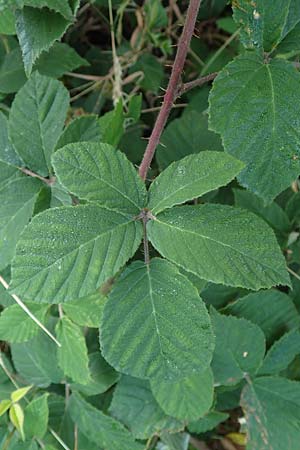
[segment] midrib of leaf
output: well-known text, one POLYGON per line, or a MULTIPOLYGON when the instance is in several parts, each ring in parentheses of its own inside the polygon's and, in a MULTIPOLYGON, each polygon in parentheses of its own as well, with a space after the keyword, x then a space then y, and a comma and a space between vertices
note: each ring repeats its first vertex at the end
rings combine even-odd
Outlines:
POLYGON ((168 224, 170 223, 160 221, 157 217, 155 221, 160 223, 170 228, 174 228, 182 233, 188 233, 196 236, 213 242, 222 246, 227 247, 243 256, 253 260, 253 261, 257 263, 261 266, 265 267, 279 274, 279 272, 277 272, 271 267, 265 264, 260 262, 260 260, 256 260, 253 256, 248 255, 229 245, 219 241, 211 238, 207 236, 204 236, 200 234, 190 230, 186 230, 186 228, 184 231, 180 228, 173 225, 168 224))
MULTIPOLYGON (((289 399, 287 401, 287 398, 280 395, 281 394, 277 391, 271 391, 265 387, 260 385, 258 386, 260 387, 256 388, 264 391, 267 392, 273 396, 285 401, 299 408, 299 403, 295 403, 295 402, 289 399)), ((292 380, 287 380, 292 382, 294 381, 292 380)))
MULTIPOLYGON (((134 206, 139 210, 142 208, 137 204, 129 197, 121 191, 115 186, 102 178, 96 176, 80 166, 80 165, 76 166, 65 160, 61 158, 61 162, 62 161, 67 164, 71 167, 81 171, 95 179, 100 181, 108 186, 118 193, 119 195, 127 200, 134 206)), ((93 156, 93 155, 90 154, 88 150, 87 151, 92 158, 98 170, 98 171, 100 175, 100 172, 99 167, 93 156)), ((58 177, 59 180, 62 185, 67 189, 68 189, 65 185, 63 181, 58 177)), ((88 200, 91 202, 97 203, 97 200, 88 200)), ((74 191, 70 191, 73 195, 77 195, 74 191)), ((76 154, 74 153, 72 154, 75 156, 75 160, 76 158, 76 154)), ((111 209, 115 210, 114 208, 111 209)))
POLYGON ((36 110, 37 114, 36 114, 38 125, 40 132, 40 138, 41 146, 43 154, 44 161, 45 163, 45 167, 47 167, 49 172, 50 172, 50 167, 49 169, 48 163, 46 157, 46 150, 44 145, 44 141, 42 131, 42 125, 40 120, 38 111, 39 111, 38 93, 37 92, 36 80, 34 80, 34 91, 35 95, 33 98, 34 103, 36 107, 36 110))
POLYGON ((275 97, 274 86, 272 77, 269 64, 266 64, 266 67, 268 74, 270 84, 271 98, 271 107, 273 119, 272 135, 274 136, 275 131, 276 129, 275 124, 276 126, 276 114, 275 101, 275 97))
MULTIPOLYGON (((114 232, 117 228, 125 226, 134 221, 135 220, 131 219, 126 222, 119 224, 112 230, 108 230, 107 232, 100 234, 93 238, 85 242, 70 252, 64 255, 60 258, 56 260, 52 263, 46 267, 39 271, 31 277, 27 277, 25 281, 20 283, 16 285, 15 284, 13 289, 14 289, 20 286, 25 282, 26 283, 31 280, 32 280, 39 275, 45 271, 47 271, 54 266, 60 261, 76 252, 78 252, 86 245, 90 244, 91 242, 95 241, 101 237, 103 237, 114 232)), ((119 213, 125 216, 126 218, 125 214, 121 213, 119 213)))

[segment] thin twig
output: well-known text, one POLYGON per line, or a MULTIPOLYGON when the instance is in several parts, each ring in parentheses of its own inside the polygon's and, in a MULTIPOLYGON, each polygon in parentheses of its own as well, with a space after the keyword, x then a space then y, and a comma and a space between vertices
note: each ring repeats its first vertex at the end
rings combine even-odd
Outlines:
MULTIPOLYGON (((55 342, 58 347, 61 347, 61 345, 48 329, 36 318, 18 296, 14 294, 10 294, 11 296, 22 309, 39 327, 55 342)), ((0 282, 4 287, 7 291, 9 288, 9 286, 2 276, 0 276, 0 282)))
MULTIPOLYGON (((141 110, 141 114, 149 113, 159 111, 161 108, 161 106, 157 106, 157 107, 148 108, 144 109, 141 110)), ((177 108, 183 108, 187 106, 189 104, 185 103, 181 103, 183 104, 176 104, 172 106, 172 109, 177 108)))
POLYGON ((189 82, 184 83, 180 89, 179 88, 177 96, 181 96, 182 95, 188 91, 196 87, 200 87, 204 84, 215 79, 218 74, 218 72, 215 72, 210 74, 196 79, 189 82))
POLYGON ((34 178, 40 179, 42 181, 46 184, 50 186, 54 184, 56 180, 56 178, 55 177, 47 178, 43 177, 28 169, 23 167, 19 167, 19 170, 23 172, 25 174, 34 178))
POLYGON ((185 23, 181 37, 178 46, 174 64, 166 92, 164 98, 163 104, 157 118, 139 169, 139 174, 142 179, 145 180, 153 158, 156 148, 159 143, 161 135, 166 123, 176 97, 188 50, 194 30, 198 12, 200 6, 201 0, 190 0, 185 23))
POLYGON ((287 269, 289 273, 291 273, 294 277, 300 281, 300 277, 297 273, 292 270, 292 269, 289 268, 287 269))

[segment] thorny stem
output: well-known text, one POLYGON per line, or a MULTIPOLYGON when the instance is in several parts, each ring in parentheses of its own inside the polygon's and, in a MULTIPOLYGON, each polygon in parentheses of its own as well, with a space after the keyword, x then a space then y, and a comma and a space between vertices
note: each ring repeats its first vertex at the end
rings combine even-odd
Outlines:
POLYGON ((178 86, 180 82, 182 73, 190 43, 194 30, 198 12, 200 6, 201 0, 190 0, 183 31, 179 42, 176 56, 171 75, 164 98, 162 106, 157 118, 148 143, 143 159, 139 168, 139 174, 142 179, 145 180, 157 146, 171 110, 178 91, 178 86))

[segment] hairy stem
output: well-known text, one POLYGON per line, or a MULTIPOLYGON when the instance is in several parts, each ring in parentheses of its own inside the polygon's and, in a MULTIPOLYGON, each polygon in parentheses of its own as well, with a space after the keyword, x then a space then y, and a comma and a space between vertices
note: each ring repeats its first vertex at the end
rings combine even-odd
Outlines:
POLYGON ((196 87, 199 87, 206 83, 215 79, 218 74, 218 72, 215 72, 210 74, 196 79, 189 82, 185 83, 179 88, 177 96, 181 96, 182 95, 188 91, 196 87))
POLYGON ((142 179, 145 180, 155 152, 156 148, 159 143, 161 135, 166 123, 174 101, 178 94, 178 87, 180 83, 181 77, 190 43, 193 34, 198 12, 200 6, 201 0, 190 0, 183 31, 179 42, 176 56, 167 89, 164 98, 162 106, 157 118, 148 143, 143 159, 139 168, 139 174, 142 179))

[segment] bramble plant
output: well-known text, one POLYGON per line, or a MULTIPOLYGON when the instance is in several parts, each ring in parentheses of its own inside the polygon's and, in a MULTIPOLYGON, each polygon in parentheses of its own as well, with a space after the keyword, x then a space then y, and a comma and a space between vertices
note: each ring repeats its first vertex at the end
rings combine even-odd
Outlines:
POLYGON ((0 345, 0 449, 5 450, 239 450, 298 450, 300 446, 300 199, 298 178, 300 173, 300 107, 299 96, 300 8, 299 0, 233 0, 230 6, 226 0, 159 1, 101 0, 0 0, 0 345), (160 106, 160 88, 166 90, 160 106))

